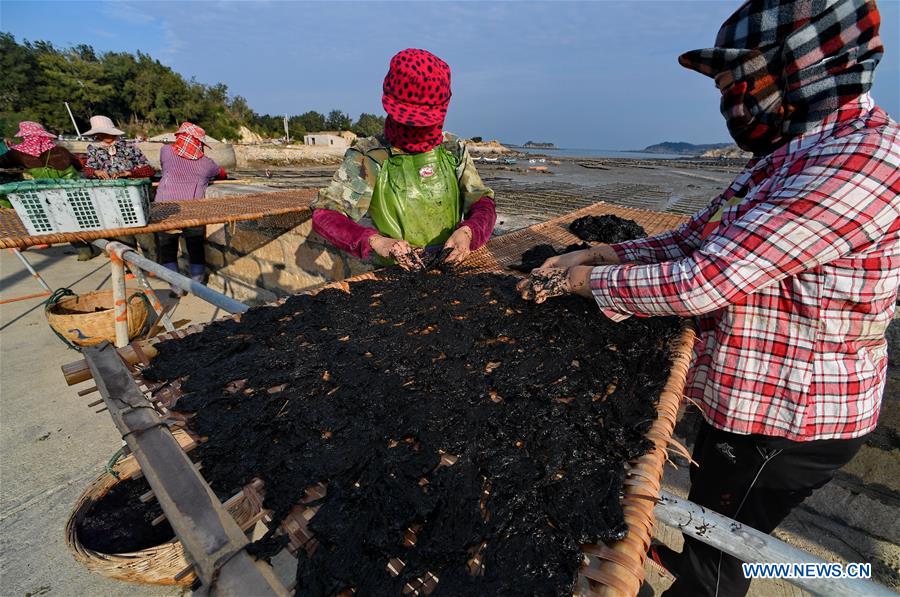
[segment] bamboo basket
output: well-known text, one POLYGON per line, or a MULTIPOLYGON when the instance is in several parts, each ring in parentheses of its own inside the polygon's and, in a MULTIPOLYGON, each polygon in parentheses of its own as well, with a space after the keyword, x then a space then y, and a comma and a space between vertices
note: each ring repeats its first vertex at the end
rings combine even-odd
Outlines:
MULTIPOLYGON (((62 338, 78 346, 94 346, 104 341, 115 342, 115 316, 112 291, 93 291, 81 295, 64 297, 48 307, 46 314, 49 324, 62 338)), ((142 292, 136 289, 128 289, 129 298, 127 307, 128 313, 128 330, 129 340, 137 337, 145 329, 149 316, 148 310, 142 292)))
MULTIPOLYGON (((197 579, 191 565, 186 558, 182 543, 176 538, 159 545, 130 553, 108 554, 97 552, 82 545, 77 535, 77 525, 86 515, 93 504, 109 492, 116 484, 129 478, 139 471, 139 466, 134 456, 128 456, 117 464, 114 470, 120 475, 120 479, 105 471, 96 478, 80 496, 65 526, 65 542, 75 559, 89 570, 112 579, 144 584, 189 586, 197 579)), ((253 525, 259 517, 259 503, 248 497, 242 492, 224 504, 238 525, 243 528, 253 525)), ((184 432, 175 432, 180 442, 191 441, 184 432)))

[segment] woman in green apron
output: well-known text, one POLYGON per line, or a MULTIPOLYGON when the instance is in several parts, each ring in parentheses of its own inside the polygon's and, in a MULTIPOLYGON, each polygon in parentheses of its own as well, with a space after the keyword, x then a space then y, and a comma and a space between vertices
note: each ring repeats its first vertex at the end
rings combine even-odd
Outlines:
POLYGON ((76 157, 66 149, 55 144, 56 136, 49 132, 39 123, 28 121, 22 121, 19 126, 19 130, 15 136, 22 139, 21 143, 10 146, 8 152, 0 156, 0 167, 18 167, 23 169, 24 178, 43 179, 71 179, 80 178, 81 164, 76 157))
POLYGON ((313 205, 313 228, 335 246, 362 259, 370 259, 382 265, 394 262, 408 270, 422 267, 422 253, 449 249, 447 261, 458 264, 490 238, 496 219, 493 191, 483 185, 463 141, 442 130, 450 97, 450 70, 446 63, 427 51, 408 48, 394 56, 384 82, 382 103, 387 113, 383 135, 361 139, 345 153, 343 162, 328 187, 321 189, 313 205))

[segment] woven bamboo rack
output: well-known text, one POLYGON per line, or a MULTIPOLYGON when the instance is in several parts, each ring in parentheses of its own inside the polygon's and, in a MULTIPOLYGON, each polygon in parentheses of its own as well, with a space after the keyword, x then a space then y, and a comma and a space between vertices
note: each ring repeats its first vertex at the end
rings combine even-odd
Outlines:
MULTIPOLYGON (((644 578, 644 564, 655 524, 653 509, 659 497, 662 477, 691 358, 695 336, 693 328, 687 321, 672 347, 672 363, 669 378, 661 393, 657 407, 657 417, 645 436, 654 444, 651 450, 628 464, 622 502, 629 534, 619 542, 582 546, 585 562, 580 571, 577 588, 580 594, 610 596, 636 596, 644 578)), ((567 215, 494 239, 470 256, 466 263, 476 271, 509 271, 506 267, 519 261, 522 251, 544 242, 559 247, 579 241, 568 230, 568 223, 581 216, 610 214, 635 220, 651 235, 673 228, 686 220, 681 216, 597 203, 567 215)), ((201 331, 205 326, 199 323, 147 340, 133 342, 118 352, 132 366, 139 383, 144 383, 139 374, 140 367, 148 365, 157 352, 155 345, 161 341, 179 338, 201 331)), ((316 512, 300 502, 281 525, 290 538, 289 547, 293 553, 300 549, 313 549, 316 541, 305 525, 316 512)), ((69 385, 87 381, 91 376, 84 362, 80 361, 63 367, 63 372, 69 385)), ((156 393, 154 398, 162 409, 179 397, 180 390, 176 382, 156 393)), ((330 283, 307 292, 312 294, 327 288, 338 288, 348 291, 354 282, 375 277, 376 273, 368 273, 346 280, 330 283)), ((407 587, 417 594, 428 594, 435 584, 436 578, 424 578, 415 586, 407 587)), ((254 503, 261 503, 264 488, 258 485, 244 491, 254 503)), ((307 501, 321 495, 327 488, 319 486, 307 489, 307 501)), ((398 574, 404 564, 399 561, 390 561, 391 567, 398 574)), ((410 529, 408 540, 414 540, 415 529, 410 529)), ((479 565, 476 555, 474 564, 479 565)))
POLYGON ((311 213, 309 205, 317 193, 314 189, 294 190, 233 197, 184 201, 160 202, 150 203, 150 223, 144 227, 95 230, 34 235, 29 234, 14 209, 0 209, 0 248, 12 248, 23 249, 34 245, 65 243, 76 241, 89 241, 104 238, 151 233, 207 225, 292 215, 301 219, 311 213))

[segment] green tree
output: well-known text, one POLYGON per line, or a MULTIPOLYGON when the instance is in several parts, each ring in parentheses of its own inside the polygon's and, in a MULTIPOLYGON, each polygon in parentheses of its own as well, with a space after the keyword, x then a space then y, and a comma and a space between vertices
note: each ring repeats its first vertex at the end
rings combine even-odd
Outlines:
MULTIPOLYGON (((150 135, 172 130, 185 120, 201 125, 214 138, 236 139, 242 124, 267 137, 283 136, 283 116, 256 114, 242 96, 231 97, 225 84, 205 85, 185 78, 145 53, 109 52, 98 54, 91 45, 79 44, 63 50, 43 41, 18 43, 11 34, 0 32, 0 132, 8 136, 13 135, 20 119, 37 120, 53 131, 70 131, 72 127, 64 102, 68 102, 81 130, 85 130, 92 115, 101 114, 108 116, 129 133, 150 135)), ((359 131, 363 134, 375 134, 383 128, 383 118, 363 113, 355 126, 348 114, 334 109, 326 116, 314 110, 289 118, 291 137, 297 138, 308 132, 317 132, 329 129, 359 131)))
POLYGON ((111 86, 113 90, 98 111, 113 119, 119 127, 134 127, 141 119, 135 111, 134 106, 138 99, 130 83, 139 76, 140 72, 138 62, 132 54, 123 52, 119 53, 110 52, 102 56, 101 60, 103 67, 105 82, 111 86))
POLYGON ((19 122, 23 120, 40 120, 40 114, 33 109, 36 99, 36 91, 34 84, 42 74, 36 62, 34 49, 29 44, 19 45, 11 34, 0 32, 0 93, 0 136, 11 137, 17 131, 19 122))
POLYGON ((352 127, 353 132, 362 137, 367 137, 377 135, 383 132, 385 117, 372 114, 363 113, 352 127))
POLYGON ((315 111, 308 111, 298 116, 294 116, 289 119, 289 123, 292 136, 299 136, 299 133, 294 133, 295 129, 304 133, 309 132, 319 132, 327 129, 326 119, 324 115, 315 111))
POLYGON ((351 129, 353 124, 351 117, 347 114, 339 110, 332 110, 328 115, 326 122, 327 129, 338 131, 351 129))
POLYGON ((68 102, 80 125, 86 125, 90 116, 98 111, 113 92, 113 87, 104 81, 103 65, 98 61, 86 60, 76 51, 57 52, 51 48, 39 50, 37 56, 37 62, 43 76, 37 87, 39 95, 36 101, 36 110, 42 115, 42 124, 56 131, 71 130, 72 126, 64 104, 68 102))
POLYGON ((33 50, 30 46, 17 44, 12 35, 0 32, 0 78, 0 112, 14 112, 24 110, 34 99, 33 87, 31 87, 38 69, 33 50))

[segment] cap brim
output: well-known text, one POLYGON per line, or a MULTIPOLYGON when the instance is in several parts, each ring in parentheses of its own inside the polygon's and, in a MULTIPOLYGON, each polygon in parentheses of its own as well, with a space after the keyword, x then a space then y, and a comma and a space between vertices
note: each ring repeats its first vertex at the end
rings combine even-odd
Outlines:
POLYGON ((686 52, 679 56, 678 61, 684 67, 712 78, 724 71, 731 70, 746 62, 748 58, 760 53, 756 50, 725 48, 706 48, 686 52))
POLYGON ((392 96, 385 94, 382 99, 382 103, 385 110, 394 121, 409 126, 430 126, 442 124, 445 119, 449 104, 427 105, 409 103, 400 101, 392 96))

